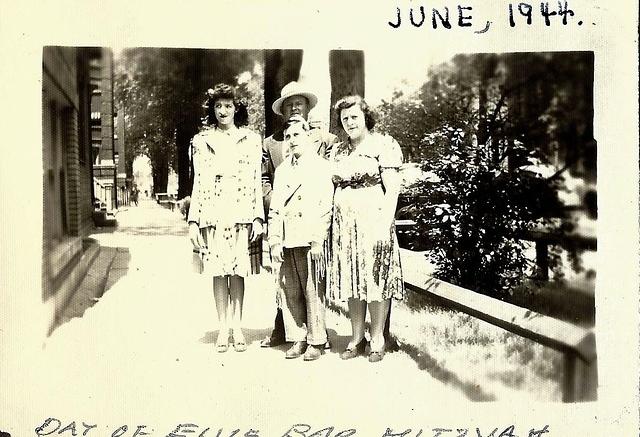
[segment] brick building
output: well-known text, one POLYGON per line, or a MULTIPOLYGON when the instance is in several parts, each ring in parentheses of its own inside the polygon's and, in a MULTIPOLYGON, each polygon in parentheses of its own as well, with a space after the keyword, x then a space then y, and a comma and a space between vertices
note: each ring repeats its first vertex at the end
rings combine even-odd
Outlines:
MULTIPOLYGON (((48 333, 52 330, 89 267, 99 253, 99 248, 95 242, 86 238, 96 224, 101 225, 109 222, 95 207, 110 211, 117 208, 119 199, 127 201, 123 135, 120 139, 116 133, 114 95, 113 52, 106 48, 44 47, 43 52, 42 118, 43 134, 43 242, 42 297, 47 313, 48 333)), ((122 125, 119 132, 125 133, 122 125)))
POLYGON ((91 141, 94 184, 93 189, 97 207, 110 211, 117 209, 118 193, 118 173, 124 174, 124 153, 120 150, 122 145, 116 134, 116 126, 117 114, 115 105, 114 92, 113 52, 107 48, 100 48, 90 62, 91 100, 91 141))
POLYGON ((42 298, 47 308, 51 324, 55 319, 56 315, 67 299, 73 277, 73 268, 83 256, 83 237, 87 236, 93 227, 92 212, 92 160, 90 144, 90 103, 91 87, 89 71, 90 59, 97 55, 96 49, 65 47, 45 47, 43 51, 42 112, 43 139, 42 143, 43 165, 43 243, 42 298))

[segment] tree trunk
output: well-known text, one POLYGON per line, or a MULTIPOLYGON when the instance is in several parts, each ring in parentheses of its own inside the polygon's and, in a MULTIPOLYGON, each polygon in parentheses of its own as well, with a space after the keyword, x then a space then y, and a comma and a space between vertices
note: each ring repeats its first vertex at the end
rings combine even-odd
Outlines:
POLYGON ((189 153, 190 142, 192 137, 197 133, 197 126, 193 123, 186 123, 177 127, 176 134, 178 181, 178 199, 181 199, 191 194, 193 182, 193 175, 189 153))
POLYGON ((167 191, 169 168, 167 159, 163 160, 152 161, 153 193, 166 193, 167 191))
POLYGON ((298 80, 302 63, 303 54, 303 50, 281 50, 265 50, 264 90, 265 114, 265 136, 269 136, 281 129, 283 122, 279 116, 274 113, 271 108, 273 102, 279 98, 281 90, 287 83, 298 80))
MULTIPOLYGON (((332 50, 329 54, 329 61, 331 84, 331 108, 341 98, 348 95, 359 95, 365 98, 364 65, 364 52, 359 50, 332 50)), ((344 132, 340 126, 335 115, 332 114, 330 125, 330 131, 344 139, 344 132)))
POLYGON ((486 147, 490 146, 486 143, 491 139, 491 157, 495 165, 499 159, 499 143, 497 139, 491 137, 490 128, 488 121, 488 96, 487 91, 489 85, 490 79, 494 77, 497 64, 497 56, 492 54, 486 55, 479 55, 480 70, 479 87, 479 123, 477 136, 478 144, 486 147))
POLYGON ((193 176, 192 167, 189 150, 191 138, 197 133, 201 115, 200 100, 205 100, 201 92, 204 87, 202 83, 203 73, 204 58, 206 54, 204 50, 198 49, 188 51, 182 60, 185 64, 183 81, 185 85, 185 90, 188 96, 189 102, 198 102, 194 105, 186 105, 181 116, 177 118, 176 134, 175 138, 176 144, 178 187, 178 199, 181 199, 191 194, 193 182, 193 176))

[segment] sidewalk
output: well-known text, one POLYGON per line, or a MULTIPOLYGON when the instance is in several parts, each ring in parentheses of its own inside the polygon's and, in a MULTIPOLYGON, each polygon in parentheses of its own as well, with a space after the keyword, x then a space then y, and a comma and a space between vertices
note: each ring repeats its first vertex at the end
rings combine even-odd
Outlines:
POLYGON ((94 409, 104 408, 118 399, 117 408, 154 411, 168 402, 175 411, 193 414, 214 414, 220 418, 239 417, 238 405, 244 406, 249 417, 267 414, 287 399, 292 400, 286 405, 293 417, 313 415, 317 409, 315 401, 347 412, 355 407, 352 393, 360 393, 367 402, 367 415, 385 414, 390 405, 410 405, 419 396, 428 394, 429 398, 457 402, 464 399, 464 395, 420 370, 413 359, 402 352, 388 354, 380 364, 372 365, 364 357, 345 362, 341 361, 338 354, 346 345, 351 329, 347 318, 329 310, 327 322, 334 349, 315 362, 284 359, 285 347, 262 350, 257 342, 270 332, 275 312, 273 280, 267 273, 246 280, 244 334, 250 344, 246 352, 217 354, 214 347, 217 331, 214 300, 208 281, 191 273, 191 245, 187 237, 187 226, 178 212, 171 212, 150 201, 143 202, 118 214, 118 227, 114 233, 100 233, 93 235, 103 247, 127 247, 131 256, 126 273, 108 288, 97 304, 87 310, 82 318, 74 318, 56 330, 47 345, 46 358, 50 366, 59 370, 40 382, 48 392, 66 391, 65 401, 82 410, 90 406, 94 409), (314 398, 314 403, 298 402, 301 390, 314 398), (81 360, 69 360, 68 350, 81 360), (141 393, 145 396, 141 406, 141 393))

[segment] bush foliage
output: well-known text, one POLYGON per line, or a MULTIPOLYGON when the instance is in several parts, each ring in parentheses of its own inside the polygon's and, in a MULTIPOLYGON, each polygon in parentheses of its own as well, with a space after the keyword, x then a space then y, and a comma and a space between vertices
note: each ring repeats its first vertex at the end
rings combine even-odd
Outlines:
MULTIPOLYGON (((595 172, 595 156, 592 139, 590 82, 592 78, 592 58, 587 54, 568 54, 458 55, 450 62, 431 69, 426 82, 417 93, 407 96, 398 91, 390 102, 383 102, 379 109, 382 130, 398 139, 407 159, 421 162, 423 170, 437 174, 438 182, 420 181, 406 189, 403 212, 416 220, 417 226, 408 231, 411 248, 430 248, 429 256, 436 266, 436 275, 441 279, 481 292, 497 296, 504 296, 525 280, 531 262, 525 254, 526 243, 523 239, 532 230, 541 226, 557 236, 567 232, 566 221, 556 220, 564 215, 564 207, 558 196, 565 171, 580 168, 595 172), (545 164, 552 164, 558 171, 544 177, 536 169, 545 164)), ((549 263, 552 270, 558 267, 559 258, 552 250, 549 263)))

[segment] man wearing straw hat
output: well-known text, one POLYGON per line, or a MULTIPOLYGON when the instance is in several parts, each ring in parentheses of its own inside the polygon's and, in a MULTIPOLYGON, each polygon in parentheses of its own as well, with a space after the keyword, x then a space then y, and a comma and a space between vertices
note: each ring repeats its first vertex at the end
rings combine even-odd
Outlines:
MULTIPOLYGON (((302 84, 294 81, 289 83, 282 88, 280 97, 272 105, 272 110, 286 121, 297 114, 307 121, 311 109, 316 105, 318 100, 317 96, 302 84)), ((275 170, 284 160, 290 154, 282 131, 279 131, 265 139, 263 146, 263 164, 262 173, 263 195, 265 214, 268 214, 271 201, 275 170)), ((288 311, 285 305, 281 304, 281 291, 278 286, 276 301, 278 306, 272 334, 261 342, 261 347, 273 347, 286 343, 286 338, 283 317, 283 311, 288 311)), ((316 128, 309 131, 310 141, 314 144, 313 149, 320 157, 328 158, 332 147, 338 140, 336 136, 322 129, 316 128)), ((325 348, 330 348, 328 339, 325 348)), ((286 314, 289 319, 291 314, 286 314)))

